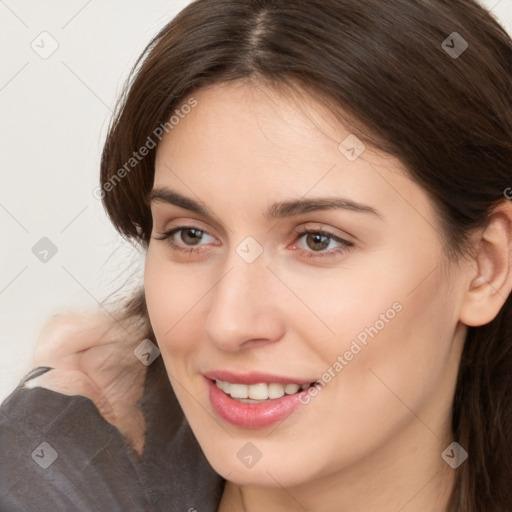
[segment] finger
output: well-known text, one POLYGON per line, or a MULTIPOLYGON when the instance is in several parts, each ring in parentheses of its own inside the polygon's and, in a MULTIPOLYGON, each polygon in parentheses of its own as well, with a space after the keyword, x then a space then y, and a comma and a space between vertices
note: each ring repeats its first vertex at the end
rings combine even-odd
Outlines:
POLYGON ((78 354, 87 349, 102 344, 108 331, 109 325, 112 321, 104 313, 96 312, 86 314, 76 312, 54 315, 48 320, 41 330, 36 345, 34 356, 34 364, 52 366, 56 364, 62 369, 63 358, 78 354))

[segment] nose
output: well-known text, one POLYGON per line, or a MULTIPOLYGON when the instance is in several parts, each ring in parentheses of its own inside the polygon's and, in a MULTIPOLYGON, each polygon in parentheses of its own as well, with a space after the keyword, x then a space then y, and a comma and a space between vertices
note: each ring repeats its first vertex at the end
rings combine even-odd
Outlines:
POLYGON ((265 260, 261 257, 253 263, 245 263, 235 254, 227 266, 227 270, 212 291, 209 304, 209 309, 206 315, 205 329, 208 337, 217 347, 225 351, 237 351, 250 346, 263 345, 275 342, 283 337, 285 330, 283 310, 278 287, 279 282, 270 270, 266 267, 265 260))

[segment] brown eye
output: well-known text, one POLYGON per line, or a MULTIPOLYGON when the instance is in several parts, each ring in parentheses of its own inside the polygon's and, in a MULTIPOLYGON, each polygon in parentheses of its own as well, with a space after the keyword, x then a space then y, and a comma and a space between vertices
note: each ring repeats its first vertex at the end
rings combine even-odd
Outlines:
POLYGON ((326 249, 329 247, 330 239, 328 236, 317 233, 309 234, 305 237, 305 241, 308 247, 314 251, 321 251, 326 249))
POLYGON ((306 257, 311 257, 334 256, 345 252, 354 246, 354 243, 338 237, 331 233, 324 231, 318 231, 305 229, 301 228, 295 232, 298 242, 293 246, 302 250, 302 254, 306 257))
POLYGON ((193 228, 189 228, 185 229, 180 229, 180 237, 181 241, 187 245, 197 245, 201 240, 204 234, 204 232, 200 230, 193 228))
POLYGON ((211 239, 210 244, 213 240, 215 246, 215 239, 203 230, 193 226, 181 226, 161 234, 161 237, 155 237, 155 239, 165 241, 173 249, 189 252, 199 250, 194 247, 201 247, 209 242, 208 237, 211 239))

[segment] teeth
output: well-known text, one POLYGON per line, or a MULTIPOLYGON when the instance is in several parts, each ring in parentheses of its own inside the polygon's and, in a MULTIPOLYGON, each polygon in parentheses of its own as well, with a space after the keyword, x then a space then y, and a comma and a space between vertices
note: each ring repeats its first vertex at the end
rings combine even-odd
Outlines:
POLYGON ((293 383, 283 385, 279 383, 260 383, 251 385, 235 384, 220 380, 215 380, 216 386, 233 398, 249 403, 253 403, 253 401, 257 401, 280 398, 286 394, 289 395, 296 393, 301 389, 303 390, 309 388, 311 384, 300 385, 293 383))
POLYGON ((284 388, 285 393, 288 394, 293 394, 297 392, 299 390, 300 386, 297 384, 287 384, 284 388))
POLYGON ((232 397, 233 398, 245 398, 243 399, 249 398, 248 391, 248 386, 241 384, 232 384, 228 386, 227 385, 228 392, 232 397))
MULTIPOLYGON (((268 391, 268 385, 264 383, 258 383, 260 384, 255 384, 247 386, 243 386, 248 388, 248 396, 243 398, 249 398, 255 400, 265 400, 269 398, 268 391)), ((231 389, 233 389, 233 385, 231 385, 231 389)))
MULTIPOLYGON (((272 399, 276 399, 281 397, 285 395, 286 391, 286 389, 289 385, 284 386, 278 383, 268 384, 268 398, 272 399)), ((291 394, 293 393, 289 393, 287 394, 291 394)))

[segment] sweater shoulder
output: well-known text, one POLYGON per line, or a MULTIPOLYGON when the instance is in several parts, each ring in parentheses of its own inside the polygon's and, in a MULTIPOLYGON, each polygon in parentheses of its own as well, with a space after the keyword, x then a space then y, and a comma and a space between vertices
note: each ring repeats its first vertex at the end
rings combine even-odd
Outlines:
POLYGON ((0 510, 7 512, 27 510, 51 511, 58 510, 80 511, 117 510, 147 510, 146 497, 137 472, 135 454, 122 434, 102 417, 92 400, 82 395, 69 396, 43 388, 25 388, 24 384, 29 380, 52 369, 48 367, 40 367, 29 372, 0 406, 0 510))

